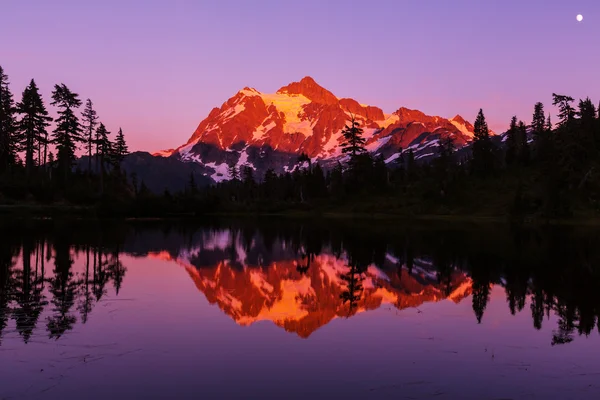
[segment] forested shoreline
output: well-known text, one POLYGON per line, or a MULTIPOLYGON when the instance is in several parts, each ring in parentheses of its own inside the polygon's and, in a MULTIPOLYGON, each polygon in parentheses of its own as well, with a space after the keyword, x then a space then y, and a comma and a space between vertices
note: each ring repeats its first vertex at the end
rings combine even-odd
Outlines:
POLYGON ((51 94, 51 104, 57 115, 54 121, 33 78, 18 102, 10 90, 8 77, 0 66, 0 212, 6 215, 32 212, 37 215, 72 214, 90 217, 148 217, 197 216, 209 214, 310 214, 423 216, 482 217, 508 218, 519 221, 526 219, 595 219, 599 214, 600 115, 590 98, 576 101, 570 96, 553 94, 553 105, 558 107, 558 122, 553 124, 542 103, 535 103, 530 123, 513 116, 509 128, 500 141, 491 136, 482 109, 474 122, 474 138, 468 149, 457 151, 452 135, 440 136, 436 158, 426 162, 417 160, 410 149, 405 149, 395 161, 386 164, 382 156, 366 152, 362 126, 352 119, 343 130, 342 158, 333 169, 325 169, 318 161, 301 154, 295 170, 279 175, 270 169, 262 176, 256 176, 252 166, 230 167, 231 180, 204 187, 191 174, 186 188, 179 192, 154 193, 134 174, 127 174, 121 167, 124 157, 129 153, 122 129, 115 135, 101 122, 90 99, 84 101, 64 84, 56 84, 51 94), (85 158, 77 159, 76 151, 83 152, 85 158))

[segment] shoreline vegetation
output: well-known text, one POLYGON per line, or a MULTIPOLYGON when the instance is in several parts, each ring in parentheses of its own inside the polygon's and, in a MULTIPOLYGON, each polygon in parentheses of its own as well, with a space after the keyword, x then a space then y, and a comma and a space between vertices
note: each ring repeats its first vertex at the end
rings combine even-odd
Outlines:
POLYGON ((137 219, 206 218, 213 216, 278 216, 304 218, 399 220, 476 221, 509 222, 513 224, 600 224, 600 114, 589 97, 578 102, 566 95, 553 94, 553 104, 558 110, 558 122, 553 124, 542 103, 535 103, 531 123, 526 124, 514 115, 507 132, 498 137, 490 134, 483 110, 479 110, 474 123, 474 138, 467 147, 456 149, 453 134, 441 134, 432 148, 432 159, 417 161, 410 147, 402 149, 393 161, 386 163, 381 153, 368 153, 361 125, 352 117, 342 131, 340 147, 343 157, 330 169, 324 169, 319 160, 300 153, 294 170, 277 174, 273 168, 258 177, 252 165, 229 166, 228 180, 206 186, 191 171, 184 189, 176 192, 149 190, 147 183, 122 168, 123 160, 129 153, 121 128, 113 141, 106 126, 101 123, 91 100, 84 102, 63 83, 55 85, 51 96, 57 117, 51 118, 34 79, 24 90, 20 101, 15 101, 9 87, 8 77, 0 66, 0 216, 52 218, 60 217, 137 219), (55 129, 49 132, 52 121, 55 129))

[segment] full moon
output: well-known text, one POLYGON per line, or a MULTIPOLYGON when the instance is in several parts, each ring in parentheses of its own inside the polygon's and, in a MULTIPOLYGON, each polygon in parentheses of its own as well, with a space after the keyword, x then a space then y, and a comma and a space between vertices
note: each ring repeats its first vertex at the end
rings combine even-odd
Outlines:
POLYGON ((581 22, 583 20, 583 16, 580 14, 578 14, 577 17, 576 16, 577 21, 581 22))

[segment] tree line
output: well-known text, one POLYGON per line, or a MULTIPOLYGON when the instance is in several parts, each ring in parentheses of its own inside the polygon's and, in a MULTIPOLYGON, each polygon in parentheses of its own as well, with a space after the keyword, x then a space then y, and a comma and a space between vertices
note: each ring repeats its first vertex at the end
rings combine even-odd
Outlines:
POLYGON ((78 111, 84 103, 79 96, 63 83, 55 85, 52 92, 50 105, 54 107, 57 115, 56 119, 51 117, 37 83, 32 79, 22 93, 20 101, 16 101, 9 87, 8 77, 0 65, 0 182, 4 194, 9 196, 19 191, 19 186, 25 184, 34 193, 58 187, 61 191, 80 189, 81 181, 86 181, 89 188, 91 180, 99 180, 99 185, 94 187, 101 193, 104 188, 104 178, 109 173, 116 177, 121 175, 120 166, 124 158, 129 153, 123 131, 120 127, 113 141, 110 137, 111 133, 100 120, 91 100, 87 99, 83 110, 79 116, 78 111), (88 158, 88 164, 84 172, 74 170, 78 150, 84 150, 88 158), (52 122, 55 128, 49 132, 52 122))
POLYGON ((600 112, 588 97, 577 102, 568 95, 553 94, 553 105, 558 108, 557 122, 553 123, 542 102, 535 103, 531 118, 512 117, 507 132, 500 137, 491 135, 483 110, 479 110, 474 123, 474 138, 468 147, 458 148, 453 134, 441 134, 438 139, 436 153, 433 158, 417 159, 411 148, 400 150, 394 161, 386 163, 381 153, 368 153, 361 123, 352 118, 342 131, 341 158, 337 161, 312 159, 305 154, 299 156, 292 171, 278 174, 272 168, 259 177, 251 165, 229 166, 230 180, 200 188, 191 174, 187 188, 179 192, 154 193, 135 175, 128 176, 120 167, 128 150, 121 128, 113 141, 107 127, 100 121, 91 101, 87 100, 80 116, 77 112, 84 102, 64 84, 55 85, 51 98, 57 113, 52 132, 47 131, 52 120, 34 80, 24 89, 21 102, 15 102, 9 89, 7 75, 0 68, 0 191, 5 201, 18 201, 32 197, 37 203, 54 203, 62 201, 94 207, 98 215, 147 216, 155 217, 215 213, 313 212, 380 213, 407 215, 434 214, 509 216, 513 219, 587 217, 596 216, 600 210, 600 112), (84 157, 77 160, 76 149, 84 150, 84 157))
POLYGON ((416 160, 412 149, 401 149, 395 161, 386 164, 381 154, 371 154, 366 150, 363 130, 353 118, 343 130, 342 154, 346 156, 328 169, 304 154, 298 158, 299 165, 291 172, 277 175, 271 168, 263 177, 256 177, 252 166, 242 166, 240 172, 234 167, 229 168, 232 180, 218 184, 206 193, 215 207, 225 210, 259 210, 312 209, 419 214, 454 213, 465 214, 481 212, 515 217, 536 216, 547 218, 570 217, 583 211, 588 215, 600 212, 600 115, 590 98, 580 100, 575 109, 573 97, 553 93, 553 105, 558 107, 558 123, 552 124, 550 114, 546 114, 542 102, 535 103, 530 124, 512 116, 508 131, 499 138, 491 135, 483 110, 479 110, 474 125, 474 136, 470 146, 457 150, 453 134, 438 137, 437 154, 430 160, 416 160))

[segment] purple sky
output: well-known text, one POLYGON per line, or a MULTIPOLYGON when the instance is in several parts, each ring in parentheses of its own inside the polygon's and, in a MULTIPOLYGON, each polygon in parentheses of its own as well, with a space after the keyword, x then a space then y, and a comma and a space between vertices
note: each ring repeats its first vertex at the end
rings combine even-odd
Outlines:
POLYGON ((30 78, 35 78, 47 101, 54 83, 64 82, 83 97, 92 99, 103 122, 114 132, 122 125, 132 150, 157 150, 182 145, 212 108, 221 104, 246 85, 268 93, 308 75, 339 97, 348 97, 383 108, 387 114, 403 106, 446 117, 460 114, 472 121, 481 106, 494 130, 503 130, 514 113, 529 123, 536 100, 550 106, 552 91, 600 101, 600 0, 372 0, 368 1, 336 0, 236 0, 195 1, 171 0, 104 0, 100 1, 62 0, 3 0, 0 30, 0 62, 10 79, 17 100, 30 78), (585 17, 581 24, 575 20, 579 12, 585 17))

